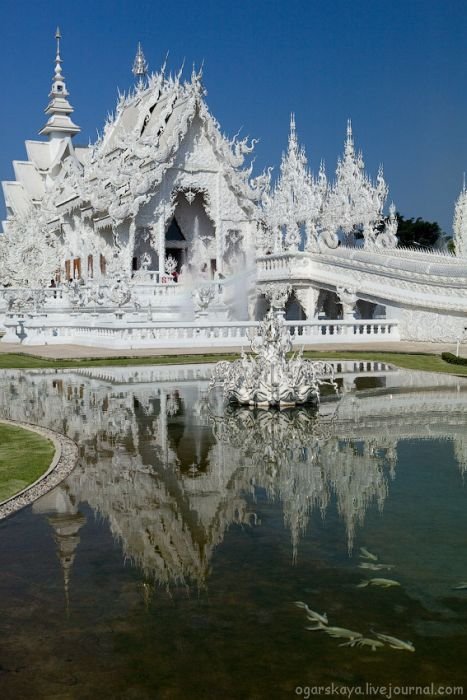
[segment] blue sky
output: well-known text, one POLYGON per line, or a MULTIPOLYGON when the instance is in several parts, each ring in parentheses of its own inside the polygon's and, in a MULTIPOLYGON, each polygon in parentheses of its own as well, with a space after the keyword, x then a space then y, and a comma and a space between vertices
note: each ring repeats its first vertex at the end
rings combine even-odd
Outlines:
POLYGON ((86 144, 102 126, 107 112, 115 107, 117 88, 126 89, 132 84, 131 66, 139 39, 151 68, 158 69, 169 51, 168 68, 177 70, 185 58, 187 75, 204 60, 204 80, 209 108, 229 136, 239 131, 261 139, 256 149, 255 172, 270 164, 278 168, 282 151, 286 147, 290 112, 295 111, 299 138, 305 147, 312 168, 316 173, 321 158, 325 159, 328 176, 334 173, 337 157, 342 151, 347 117, 352 118, 357 147, 362 148, 367 169, 373 177, 382 161, 391 196, 403 215, 436 220, 451 233, 453 208, 467 163, 467 3, 463 0, 213 0, 158 2, 154 0, 112 1, 0 0, 3 104, 0 113, 0 179, 12 178, 11 160, 25 158, 24 139, 35 138, 45 122, 44 111, 53 73, 55 25, 61 26, 63 68, 75 113, 74 118, 83 131, 75 140, 86 144))

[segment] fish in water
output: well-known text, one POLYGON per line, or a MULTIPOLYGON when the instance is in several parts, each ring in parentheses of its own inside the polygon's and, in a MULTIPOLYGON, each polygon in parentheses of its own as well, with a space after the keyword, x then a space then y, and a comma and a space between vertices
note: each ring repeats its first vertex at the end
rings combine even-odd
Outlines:
POLYGON ((318 622, 313 626, 309 626, 305 627, 305 630, 310 631, 316 631, 325 630, 327 629, 327 625, 325 625, 319 622, 318 622))
POLYGON ((359 588, 370 586, 377 586, 386 588, 387 587, 400 586, 399 582, 391 579, 381 578, 371 578, 373 579, 364 580, 360 582, 357 586, 359 588))
POLYGON ((344 643, 338 646, 345 646, 356 647, 354 646, 362 647, 366 646, 371 647, 372 651, 376 651, 376 649, 384 646, 383 642, 369 638, 365 638, 361 637, 362 638, 356 638, 344 643))
POLYGON ((326 612, 322 615, 310 609, 308 605, 302 601, 295 601, 295 605, 300 608, 303 608, 306 612, 307 616, 310 621, 316 621, 324 625, 328 625, 328 620, 326 612))
POLYGON ((375 636, 380 640, 387 643, 391 648, 413 652, 416 650, 412 642, 408 641, 401 640, 395 637, 378 633, 375 633, 375 636))
POLYGON ((326 612, 322 615, 308 608, 306 612, 307 612, 307 616, 308 620, 313 621, 315 621, 324 625, 328 625, 328 618, 326 612))
POLYGON ((370 562, 361 562, 358 566, 362 569, 372 570, 373 571, 390 570, 394 568, 394 565, 382 564, 378 564, 370 562))
POLYGON ((467 590, 467 582, 460 582, 457 586, 453 587, 453 590, 467 590))
POLYGON ((365 548, 361 546, 360 550, 361 554, 360 553, 360 558, 363 558, 368 559, 375 562, 378 560, 378 557, 370 552, 365 548))
POLYGON ((332 626, 324 628, 325 633, 334 638, 346 638, 351 640, 353 639, 362 638, 363 634, 344 628, 332 626))

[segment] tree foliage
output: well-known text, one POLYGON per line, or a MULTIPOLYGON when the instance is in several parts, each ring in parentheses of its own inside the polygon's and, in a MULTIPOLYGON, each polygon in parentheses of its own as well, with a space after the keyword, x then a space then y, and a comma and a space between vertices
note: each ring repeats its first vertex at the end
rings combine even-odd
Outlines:
POLYGON ((438 223, 426 221, 420 217, 407 219, 399 213, 397 213, 398 225, 397 236, 400 246, 416 247, 428 249, 433 247, 444 237, 444 233, 438 223))

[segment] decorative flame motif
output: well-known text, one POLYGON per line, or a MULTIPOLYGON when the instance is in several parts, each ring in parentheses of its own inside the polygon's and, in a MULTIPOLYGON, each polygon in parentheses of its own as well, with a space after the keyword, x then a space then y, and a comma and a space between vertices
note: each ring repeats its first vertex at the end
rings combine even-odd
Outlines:
POLYGON ((172 255, 168 255, 165 260, 165 271, 166 271, 168 275, 173 275, 173 274, 176 270, 178 265, 177 261, 172 255))
POLYGON ((258 334, 250 339, 251 350, 257 357, 242 352, 242 358, 231 363, 226 361, 218 362, 214 369, 210 385, 211 389, 218 384, 223 385, 224 399, 242 404, 261 406, 287 406, 310 403, 320 403, 320 385, 328 384, 337 390, 332 364, 323 361, 313 362, 302 358, 302 352, 294 353, 289 360, 286 355, 293 348, 290 334, 285 326, 283 318, 270 310, 260 325, 258 334))

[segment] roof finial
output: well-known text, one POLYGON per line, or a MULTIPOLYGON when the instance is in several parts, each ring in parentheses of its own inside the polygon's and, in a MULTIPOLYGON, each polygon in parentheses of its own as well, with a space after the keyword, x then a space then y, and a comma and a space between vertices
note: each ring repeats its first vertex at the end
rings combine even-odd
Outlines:
POLYGON ((137 52, 134 61, 132 71, 133 75, 141 80, 147 75, 148 69, 148 64, 145 58, 140 42, 138 42, 137 52))
POLYGON ((354 153, 354 146, 353 137, 352 124, 351 119, 347 119, 347 134, 345 146, 345 154, 348 155, 353 155, 354 153))
POLYGON ((295 134, 296 128, 295 120, 295 116, 294 112, 291 113, 290 122, 290 129, 291 133, 295 134))
POLYGON ((39 133, 42 135, 47 135, 51 138, 56 137, 62 138, 66 136, 71 136, 80 132, 80 128, 73 123, 69 115, 74 111, 67 99, 69 94, 67 90, 64 76, 63 76, 61 67, 62 61, 60 51, 60 47, 61 33, 58 25, 55 33, 56 45, 55 70, 53 79, 51 92, 49 93, 50 101, 45 111, 49 118, 46 124, 39 133))
POLYGON ((60 29, 57 25, 56 34, 55 32, 56 44, 55 73, 54 80, 63 80, 61 69, 61 64, 62 62, 60 54, 60 42, 61 36, 60 29))

